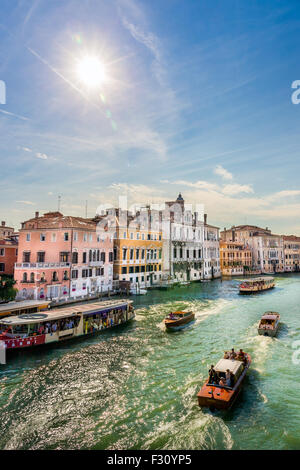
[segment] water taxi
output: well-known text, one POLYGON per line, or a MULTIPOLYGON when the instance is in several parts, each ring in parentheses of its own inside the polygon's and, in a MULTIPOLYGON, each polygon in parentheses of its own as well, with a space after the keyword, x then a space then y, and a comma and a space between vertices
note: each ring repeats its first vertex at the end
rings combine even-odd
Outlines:
POLYGON ((76 305, 66 308, 58 308, 42 312, 21 314, 17 316, 11 316, 0 319, 0 342, 5 343, 5 350, 16 349, 20 349, 58 342, 77 337, 84 336, 100 332, 109 328, 123 324, 134 318, 133 302, 129 300, 110 300, 94 303, 76 305))
POLYGON ((239 286, 239 290, 240 294, 251 294, 260 292, 274 288, 275 286, 274 278, 272 277, 260 277, 256 278, 243 280, 239 286))
POLYGON ((165 325, 167 330, 177 330, 182 328, 186 326, 194 320, 195 316, 194 312, 188 311, 174 311, 176 312, 172 312, 164 319, 164 323, 165 325))
POLYGON ((215 373, 215 377, 212 381, 209 377, 197 395, 198 399, 198 403, 200 407, 207 407, 212 410, 217 409, 225 410, 230 409, 240 393, 246 375, 251 363, 251 358, 249 354, 244 353, 244 358, 240 360, 238 355, 236 359, 221 359, 214 368, 215 373), (231 378, 230 379, 230 386, 225 385, 226 383, 226 372, 229 370, 231 378))
POLYGON ((262 316, 259 325, 258 329, 258 333, 261 335, 273 337, 277 334, 279 327, 280 314, 276 312, 268 311, 262 316))

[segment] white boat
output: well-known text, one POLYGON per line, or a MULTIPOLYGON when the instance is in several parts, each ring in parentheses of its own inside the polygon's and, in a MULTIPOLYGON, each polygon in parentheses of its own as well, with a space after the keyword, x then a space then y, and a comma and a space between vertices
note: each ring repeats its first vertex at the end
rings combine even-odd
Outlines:
POLYGON ((147 290, 143 288, 135 287, 137 288, 131 288, 130 290, 130 294, 133 295, 143 295, 147 294, 147 290))
POLYGON ((264 314, 261 318, 259 325, 258 330, 259 335, 261 335, 273 337, 277 334, 279 327, 280 314, 276 312, 269 311, 264 314))

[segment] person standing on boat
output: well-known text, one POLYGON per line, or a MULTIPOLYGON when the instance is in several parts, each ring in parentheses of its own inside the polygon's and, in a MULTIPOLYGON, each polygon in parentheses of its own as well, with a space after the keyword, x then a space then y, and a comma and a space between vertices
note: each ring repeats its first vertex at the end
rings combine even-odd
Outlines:
POLYGON ((211 365, 211 369, 209 369, 209 383, 211 384, 213 383, 218 384, 218 376, 214 368, 214 365, 211 365))
POLYGON ((227 369, 225 375, 226 381, 226 385, 227 387, 231 387, 231 376, 230 371, 231 370, 227 369))

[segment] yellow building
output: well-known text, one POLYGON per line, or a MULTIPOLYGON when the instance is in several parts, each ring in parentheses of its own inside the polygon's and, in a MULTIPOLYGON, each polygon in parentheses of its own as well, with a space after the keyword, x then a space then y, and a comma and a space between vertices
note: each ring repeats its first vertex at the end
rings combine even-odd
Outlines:
POLYGON ((284 268, 285 272, 289 272, 293 271, 300 272, 300 237, 295 236, 291 236, 283 236, 284 248, 284 268))
POLYGON ((243 242, 234 242, 220 241, 220 259, 221 271, 223 276, 227 276, 242 275, 246 272, 251 270, 252 264, 252 252, 250 247, 245 247, 243 242))
POLYGON ((114 238, 114 280, 125 281, 130 281, 130 288, 132 292, 137 291, 141 288, 152 286, 160 283, 162 275, 162 236, 159 212, 146 208, 132 215, 126 211, 116 210, 116 230, 114 238))

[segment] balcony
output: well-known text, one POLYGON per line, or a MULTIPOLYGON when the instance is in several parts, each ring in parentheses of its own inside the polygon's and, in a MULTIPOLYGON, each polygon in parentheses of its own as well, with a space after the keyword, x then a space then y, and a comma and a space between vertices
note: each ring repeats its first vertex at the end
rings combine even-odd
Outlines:
POLYGON ((15 263, 15 269, 46 269, 61 268, 70 267, 70 263, 68 262, 63 262, 59 263, 15 263))
POLYGON ((91 267, 102 267, 104 264, 104 262, 102 261, 89 261, 88 265, 91 267))

